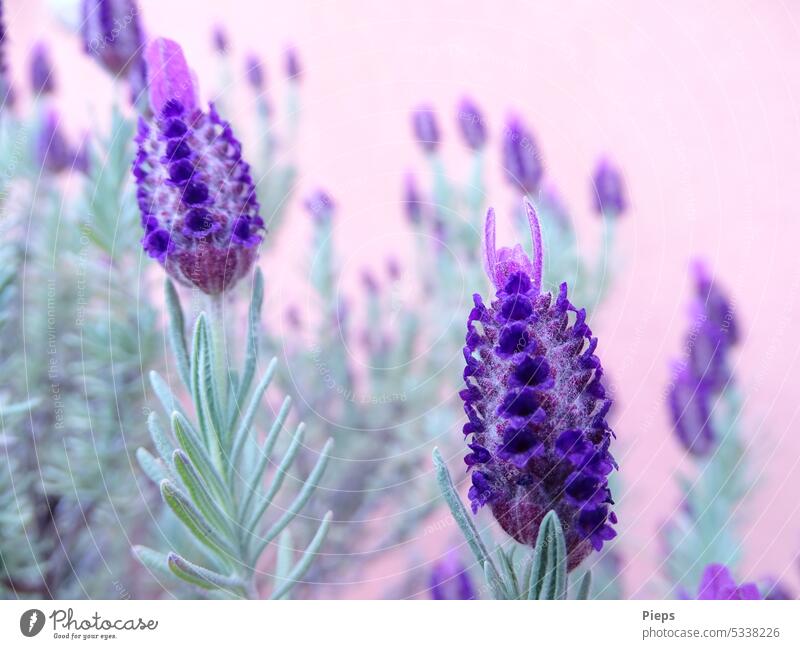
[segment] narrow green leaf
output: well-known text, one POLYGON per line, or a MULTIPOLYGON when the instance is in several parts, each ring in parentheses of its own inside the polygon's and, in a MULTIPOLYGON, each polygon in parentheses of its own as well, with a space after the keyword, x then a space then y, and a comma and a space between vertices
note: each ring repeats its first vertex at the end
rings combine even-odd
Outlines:
POLYGON ((256 269, 248 317, 248 328, 246 352, 242 379, 237 392, 237 399, 238 403, 244 403, 251 386, 256 366, 258 349, 258 340, 260 324, 260 316, 262 307, 264 291, 263 275, 260 269, 256 269))
POLYGON ((137 545, 132 547, 132 554, 146 569, 155 574, 157 578, 166 580, 170 583, 176 583, 174 575, 170 571, 168 566, 167 555, 156 551, 144 546, 137 545))
POLYGON ((446 501, 455 520, 462 532, 480 566, 484 566, 487 562, 492 563, 493 571, 497 574, 497 570, 493 564, 488 551, 481 538, 456 489, 446 465, 438 449, 436 447, 433 452, 433 459, 436 471, 437 482, 441 492, 446 501))
POLYGON ((590 570, 587 570, 582 579, 579 586, 576 596, 576 600, 588 600, 590 595, 591 590, 592 574, 590 570))
MULTIPOLYGON (((190 365, 190 380, 192 399, 195 404, 202 404, 201 389, 201 367, 202 361, 203 339, 206 334, 206 323, 205 316, 202 312, 196 320, 192 340, 192 347, 190 365)), ((206 415, 203 408, 196 408, 199 428, 206 445, 210 445, 212 441, 209 433, 206 415)))
POLYGON ((157 414, 152 410, 148 416, 147 423, 153 445, 161 458, 166 462, 171 462, 172 453, 174 446, 168 438, 160 425, 157 414))
POLYGON ((211 438, 218 445, 220 452, 227 447, 226 432, 223 428, 223 418, 217 386, 216 372, 214 366, 215 356, 211 346, 210 336, 207 327, 203 326, 199 340, 200 348, 200 388, 199 392, 200 400, 195 402, 198 406, 198 412, 202 410, 206 416, 207 421, 211 427, 211 438))
POLYGON ((508 595, 500 577, 492 563, 487 561, 483 563, 484 577, 487 584, 492 592, 494 600, 505 600, 509 599, 508 595))
POLYGON ((304 552, 301 558, 285 579, 283 584, 272 593, 269 599, 280 599, 289 592, 306 573, 319 549, 324 541, 328 531, 332 517, 332 512, 329 511, 325 516, 314 537, 304 552))
POLYGON ((167 558, 169 569, 177 576, 183 580, 198 587, 210 590, 220 589, 236 596, 243 597, 246 589, 245 585, 240 579, 223 575, 195 564, 171 551, 167 558))
POLYGON ((233 449, 231 453, 231 464, 235 466, 237 464, 239 455, 249 434, 262 397, 274 377, 277 365, 277 358, 273 358, 250 400, 247 408, 233 439, 233 449))
POLYGON ((169 386, 157 371, 151 371, 149 375, 151 386, 167 415, 171 415, 174 411, 184 413, 183 409, 178 401, 174 396, 169 386))
POLYGON ((510 598, 514 599, 518 598, 519 590, 513 564, 510 558, 504 551, 502 547, 497 547, 496 554, 498 558, 498 564, 500 568, 503 583, 510 598))
POLYGON ((137 461, 144 472, 155 484, 159 484, 169 477, 163 466, 161 466, 157 459, 145 449, 141 447, 136 450, 137 461))
POLYGON ((176 362, 179 375, 187 389, 190 389, 190 367, 185 335, 185 321, 183 311, 178 294, 172 281, 168 278, 165 283, 165 299, 168 315, 168 334, 170 343, 176 362))
POLYGON ((299 513, 307 503, 320 481, 327 467, 333 443, 333 439, 328 439, 320 454, 319 458, 305 482, 300 492, 277 522, 268 530, 260 544, 260 548, 255 556, 256 560, 263 550, 299 513))
POLYGON ((539 529, 533 553, 533 562, 528 589, 528 599, 566 599, 567 571, 566 546, 560 521, 555 511, 551 510, 543 519, 539 529))
MULTIPOLYGON (((284 583, 290 583, 287 578, 292 567, 293 545, 291 530, 288 527, 280 536, 279 543, 276 554, 275 580, 274 587, 276 589, 281 588, 284 583)), ((284 600, 289 598, 289 591, 283 597, 284 600)))
POLYGON ((177 472, 195 504, 201 513, 205 515, 212 525, 218 530, 225 534, 229 541, 235 543, 236 539, 231 519, 215 502, 208 488, 189 458, 181 449, 175 449, 173 456, 173 463, 177 472))
POLYGON ((229 543, 219 535, 213 527, 191 502, 189 498, 168 480, 163 480, 160 486, 163 499, 176 515, 199 541, 215 552, 221 557, 230 560, 236 553, 229 543))
POLYGON ((230 496, 222 477, 214 466, 213 462, 198 436, 189 422, 184 416, 177 412, 172 415, 172 430, 178 442, 209 486, 224 504, 227 509, 230 505, 230 496))
MULTIPOLYGON (((302 422, 297 428, 294 437, 281 462, 264 497, 245 527, 248 531, 253 531, 281 486, 287 472, 294 460, 303 442, 305 433, 305 426, 302 422)), ((243 517, 247 513, 250 504, 253 500, 253 495, 258 492, 261 477, 258 473, 254 477, 250 486, 242 512, 243 517)))

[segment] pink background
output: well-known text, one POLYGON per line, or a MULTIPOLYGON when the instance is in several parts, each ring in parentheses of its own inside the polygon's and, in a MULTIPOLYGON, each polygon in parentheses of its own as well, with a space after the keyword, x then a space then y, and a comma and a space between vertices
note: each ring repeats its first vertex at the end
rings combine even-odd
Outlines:
MULTIPOLYGON (((301 169, 300 196, 318 183, 329 189, 340 207, 336 238, 343 259, 345 291, 355 286, 361 265, 382 266, 385 255, 411 246, 399 203, 402 174, 410 166, 425 174, 425 163, 410 137, 408 110, 426 100, 439 110, 451 172, 466 179, 468 161, 454 128, 456 100, 466 91, 480 103, 491 126, 489 197, 501 215, 509 212, 512 197, 499 174, 498 136, 508 109, 520 111, 539 137, 549 177, 557 183, 573 214, 581 245, 595 251, 601 225, 591 212, 588 177, 597 155, 608 151, 624 170, 633 205, 618 230, 619 276, 611 296, 593 322, 603 359, 621 396, 616 427, 624 493, 620 515, 628 592, 636 595, 658 569, 660 550, 655 531, 678 498, 672 474, 688 466, 672 437, 663 401, 669 361, 678 355, 687 321, 688 261, 698 253, 706 257, 735 301, 744 336, 734 362, 746 398, 744 423, 754 487, 747 504, 745 576, 783 575, 796 589, 800 586, 795 558, 800 546, 800 436, 797 431, 800 390, 797 333, 800 293, 796 176, 800 169, 800 28, 800 6, 777 2, 468 2, 213 2, 145 0, 140 3, 146 32, 179 39, 207 97, 217 90, 217 67, 209 46, 211 25, 222 20, 230 34, 238 73, 245 52, 255 50, 265 59, 271 83, 282 75, 280 55, 288 42, 297 45, 304 69, 302 124, 297 156, 301 169)), ((33 0, 6 2, 6 22, 13 25, 11 63, 20 82, 32 41, 47 33, 60 71, 61 105, 76 133, 92 124, 91 106, 105 119, 110 84, 101 71, 80 56, 78 43, 33 0)), ((298 197, 294 200, 278 258, 265 262, 275 300, 297 273, 309 235, 298 197)))

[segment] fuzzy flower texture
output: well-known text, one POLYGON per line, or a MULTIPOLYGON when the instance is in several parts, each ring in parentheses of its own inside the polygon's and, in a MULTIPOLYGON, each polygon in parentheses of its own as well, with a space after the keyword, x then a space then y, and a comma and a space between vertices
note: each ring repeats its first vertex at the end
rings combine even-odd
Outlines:
POLYGON ((586 323, 586 310, 574 308, 567 297, 567 286, 563 283, 557 296, 542 292, 542 248, 540 227, 533 205, 524 201, 533 240, 533 261, 520 247, 495 249, 495 214, 489 209, 485 230, 485 261, 487 273, 496 290, 496 297, 489 305, 476 293, 467 326, 464 379, 468 387, 461 394, 468 420, 462 432, 472 436, 465 462, 472 471, 472 486, 469 492, 473 512, 488 504, 501 527, 520 543, 534 546, 542 519, 551 509, 556 511, 564 527, 570 570, 617 534, 610 525, 617 523, 607 477, 617 466, 608 449, 613 435, 605 418, 611 405, 602 382, 603 371, 596 353, 597 341, 586 323))
POLYGON ((137 181, 137 197, 145 233, 142 243, 145 251, 160 262, 171 276, 181 283, 195 286, 208 294, 217 294, 231 287, 249 271, 254 263, 264 227, 249 166, 241 157, 242 149, 229 124, 220 117, 212 103, 206 113, 199 108, 193 76, 178 45, 166 39, 156 39, 149 47, 146 54, 150 97, 154 117, 150 122, 140 119, 137 138, 138 152, 132 169, 137 181))

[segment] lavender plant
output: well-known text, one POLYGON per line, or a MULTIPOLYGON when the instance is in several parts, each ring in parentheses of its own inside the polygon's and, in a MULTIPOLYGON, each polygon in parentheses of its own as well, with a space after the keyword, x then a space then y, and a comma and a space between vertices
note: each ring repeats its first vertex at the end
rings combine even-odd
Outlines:
MULTIPOLYGON (((303 444, 305 425, 300 423, 267 488, 263 486, 270 458, 289 415, 290 399, 285 400, 261 446, 252 430, 263 397, 276 371, 274 359, 253 390, 258 354, 258 336, 263 288, 260 272, 255 276, 243 370, 238 374, 229 369, 223 322, 223 295, 252 269, 264 227, 248 164, 241 158, 241 147, 229 124, 221 119, 212 105, 206 114, 198 106, 196 88, 180 47, 172 41, 156 38, 146 52, 153 120, 139 121, 138 152, 133 167, 144 232, 143 247, 176 281, 199 290, 207 296, 209 316, 202 312, 196 320, 191 347, 185 341, 183 310, 172 282, 167 283, 166 300, 170 317, 169 336, 179 376, 193 399, 194 423, 160 374, 151 374, 151 383, 171 422, 168 434, 153 414, 148 423, 158 459, 143 448, 136 453, 141 467, 159 487, 163 499, 196 543, 190 556, 173 550, 167 556, 145 547, 135 548, 138 559, 155 571, 170 571, 189 584, 235 597, 259 597, 258 562, 266 550, 301 512, 314 492, 326 468, 332 442, 325 445, 298 494, 272 524, 265 528, 265 515, 280 493, 282 485, 303 444)), ((282 551, 271 598, 284 598, 308 569, 327 532, 333 514, 326 513, 301 557, 291 566, 291 549, 282 551)))
MULTIPOLYGON (((586 311, 576 309, 567 298, 567 284, 562 284, 557 297, 541 292, 543 260, 540 226, 533 204, 525 202, 534 254, 532 260, 521 247, 496 249, 494 211, 487 214, 484 243, 486 272, 497 292, 495 301, 488 307, 477 293, 467 326, 464 379, 467 385, 461 394, 468 419, 463 434, 472 436, 465 462, 473 476, 468 496, 474 513, 487 504, 501 527, 520 544, 543 548, 553 543, 555 590, 546 591, 555 598, 566 597, 566 571, 575 569, 593 549, 598 551, 617 534, 611 526, 616 522, 607 476, 617 466, 609 451, 613 434, 605 418, 611 405, 602 383, 603 370, 595 353, 597 342, 586 323, 586 311)), ((496 597, 520 594, 512 587, 516 580, 501 577, 477 536, 439 454, 434 454, 440 486, 496 597)))
POLYGON ((676 438, 694 461, 695 475, 681 478, 682 501, 662 530, 666 553, 664 567, 672 590, 695 591, 707 563, 720 563, 735 569, 741 554, 741 543, 737 528, 742 502, 751 487, 747 478, 747 464, 739 428, 741 417, 741 401, 729 363, 729 355, 739 339, 738 326, 731 302, 703 263, 697 262, 693 267, 695 295, 690 311, 692 323, 685 342, 685 357, 675 365, 668 395, 668 403, 676 438))

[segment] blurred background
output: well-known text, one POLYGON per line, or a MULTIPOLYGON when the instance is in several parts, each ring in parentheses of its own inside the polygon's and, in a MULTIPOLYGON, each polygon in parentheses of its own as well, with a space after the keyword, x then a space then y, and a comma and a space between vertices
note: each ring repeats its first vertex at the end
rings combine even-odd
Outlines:
MULTIPOLYGON (((663 568, 660 528, 681 499, 675 477, 690 469, 691 460, 675 440, 665 399, 671 363, 681 355, 692 288, 690 260, 702 256, 728 293, 737 315, 741 341, 731 360, 744 401, 741 434, 748 458, 748 494, 741 504, 742 578, 778 577, 795 591, 800 590, 797 555, 800 544, 800 440, 798 436, 800 353, 795 326, 800 313, 796 179, 800 162, 800 7, 790 2, 540 2, 438 1, 402 3, 338 2, 139 1, 145 35, 173 38, 183 46, 204 98, 222 97, 234 124, 253 111, 253 96, 242 83, 245 56, 254 52, 264 61, 267 89, 279 96, 284 52, 293 45, 302 61, 302 124, 291 152, 298 168, 297 187, 286 208, 283 226, 260 261, 266 280, 265 318, 272 335, 289 345, 294 331, 284 314, 293 305, 303 314, 312 308, 307 281, 312 225, 302 206, 304 196, 320 185, 334 197, 336 213, 333 235, 340 266, 334 290, 346 298, 361 294, 363 269, 383 269, 389 257, 399 260, 405 278, 420 270, 403 202, 403 177, 411 169, 427 174, 425 157, 413 137, 409 116, 417 105, 428 104, 437 112, 442 134, 440 151, 449 177, 464 183, 471 166, 457 128, 458 101, 467 94, 481 107, 487 127, 484 203, 497 209, 501 241, 512 243, 518 195, 504 180, 500 154, 504 124, 510 113, 520 114, 536 136, 548 181, 552 179, 569 211, 579 253, 593 259, 600 251, 604 221, 594 212, 591 176, 598 158, 609 154, 623 173, 629 204, 616 226, 614 284, 590 321, 615 395, 616 456, 621 468, 617 510, 622 579, 627 597, 658 596, 652 585, 663 568), (216 25, 228 33, 231 80, 220 74, 211 36, 216 25)), ((22 103, 30 101, 24 80, 34 42, 48 42, 58 79, 56 94, 65 129, 74 138, 110 120, 111 87, 104 72, 85 56, 67 25, 75 2, 38 0, 5 2, 8 64, 22 103)), ((377 555, 354 575, 324 592, 333 597, 379 597, 410 572, 428 570, 452 533, 439 512, 413 530, 401 545, 377 555)), ((464 323, 475 290, 463 273, 441 322, 464 323)), ((426 457, 434 444, 449 449, 454 466, 460 461, 461 421, 456 419, 426 441, 426 457)), ((410 282, 401 284, 398 311, 412 309, 423 297, 410 282)), ((160 280, 155 264, 142 263, 139 280, 157 293, 160 280)), ((423 462, 409 481, 432 482, 431 467, 423 462)), ((247 155, 255 135, 246 128, 238 133, 247 155)), ((366 361, 354 350, 351 359, 356 372, 366 372, 366 361)), ((462 387, 458 369, 449 399, 462 387)))

